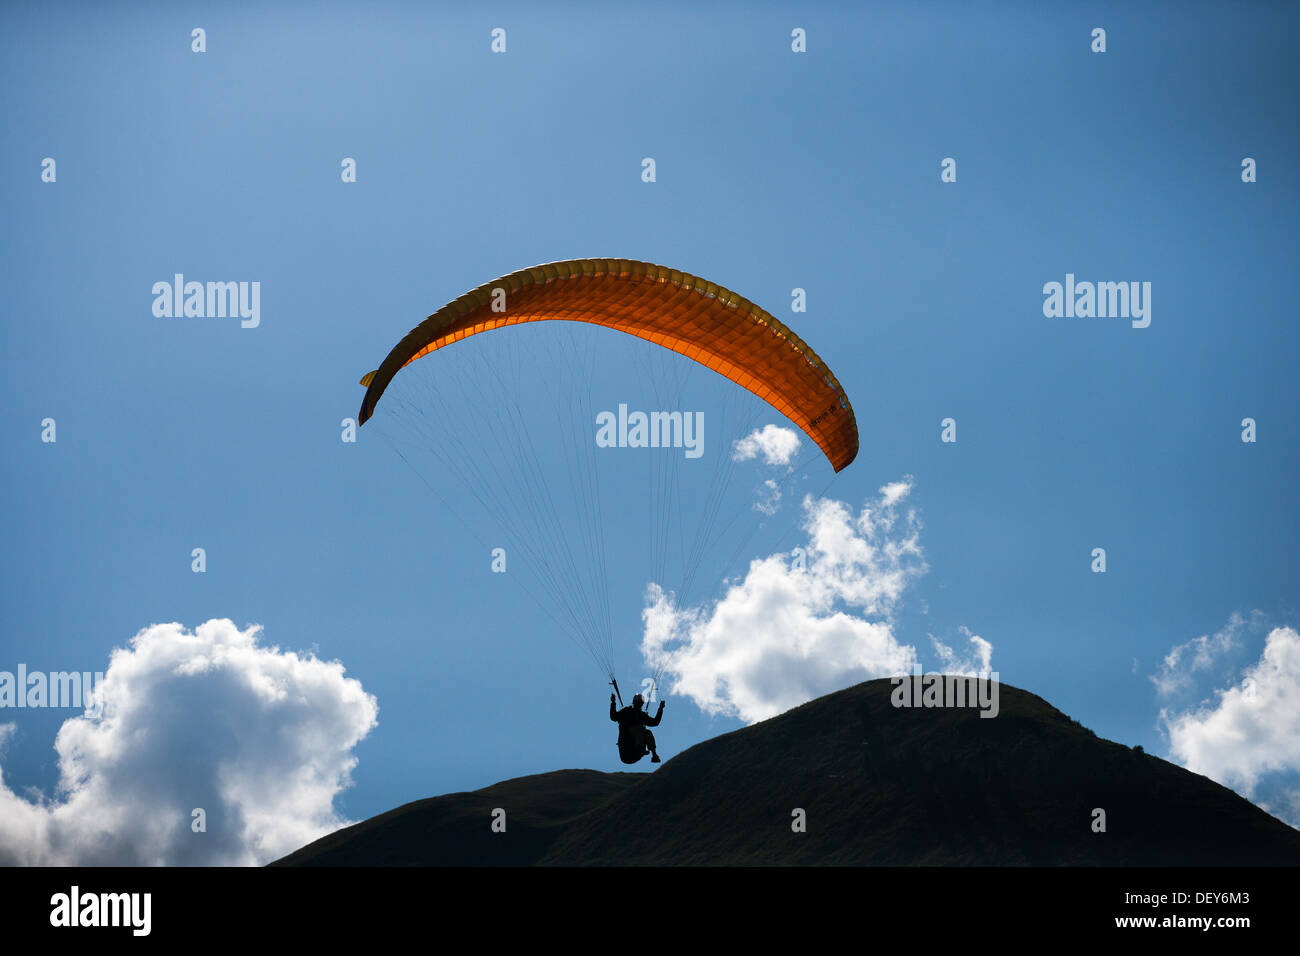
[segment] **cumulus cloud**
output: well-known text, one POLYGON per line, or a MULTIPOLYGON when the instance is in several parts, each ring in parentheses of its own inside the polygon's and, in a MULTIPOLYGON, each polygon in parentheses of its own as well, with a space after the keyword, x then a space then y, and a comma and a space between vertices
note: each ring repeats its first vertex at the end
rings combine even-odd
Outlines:
POLYGON ((993 644, 961 625, 959 629, 967 639, 970 646, 966 654, 960 653, 931 635, 931 639, 943 673, 976 677, 987 677, 992 669, 991 662, 993 650, 993 644))
POLYGON ((761 456, 766 464, 776 466, 789 466, 793 462, 801 444, 796 430, 778 426, 773 424, 769 424, 734 442, 732 458, 736 461, 747 461, 761 456))
POLYGON ((1169 736, 1171 756, 1192 771, 1202 773, 1251 797, 1264 774, 1300 771, 1300 633, 1289 627, 1278 627, 1269 632, 1260 660, 1246 669, 1241 682, 1216 692, 1216 700, 1189 711, 1178 713, 1162 710, 1159 717, 1169 736))
POLYGON ((350 822, 334 813, 333 798, 350 784, 354 747, 377 723, 377 703, 339 664, 259 644, 257 625, 241 631, 230 620, 211 620, 190 632, 178 624, 158 624, 140 631, 126 648, 114 649, 93 703, 103 712, 99 719, 75 718, 65 721, 55 740, 61 777, 56 798, 26 798, 11 791, 0 776, 0 865, 261 865, 350 822), (192 832, 193 809, 206 812, 206 832, 192 832))
POLYGON ((856 515, 845 502, 804 497, 803 526, 809 537, 799 561, 781 553, 752 561, 744 580, 732 585, 715 605, 691 608, 676 607, 672 595, 652 584, 643 613, 644 633, 641 648, 649 667, 663 672, 673 692, 688 696, 708 714, 735 716, 753 724, 813 698, 863 680, 912 671, 916 650, 896 640, 892 618, 908 584, 927 570, 919 543, 920 522, 914 511, 902 509, 911 481, 888 485, 856 515))
MULTIPOLYGON (((1156 674, 1150 676, 1160 696, 1168 696, 1191 688, 1198 672, 1208 672, 1231 651, 1241 646, 1241 637, 1249 625, 1245 617, 1239 613, 1234 613, 1225 627, 1211 635, 1203 635, 1187 642, 1173 647, 1163 660, 1156 674)), ((1252 622, 1257 624, 1260 616, 1257 611, 1252 617, 1252 622)))

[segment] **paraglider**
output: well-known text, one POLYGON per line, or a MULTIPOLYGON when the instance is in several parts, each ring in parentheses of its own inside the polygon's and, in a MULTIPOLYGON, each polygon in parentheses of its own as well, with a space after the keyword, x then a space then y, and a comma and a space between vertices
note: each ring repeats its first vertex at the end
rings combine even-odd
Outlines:
MULTIPOLYGON (((618 350, 603 342, 586 350, 577 335, 533 339, 509 328, 535 323, 584 324, 625 333, 651 345, 639 359, 652 376, 659 355, 669 355, 675 367, 657 369, 655 397, 679 397, 685 377, 673 352, 728 379, 783 414, 812 441, 836 474, 850 464, 859 452, 858 426, 846 393, 822 359, 784 323, 737 293, 694 275, 647 262, 623 259, 576 259, 537 265, 488 282, 448 303, 411 330, 361 382, 366 389, 357 421, 364 425, 383 403, 392 411, 395 450, 406 460, 425 452, 438 460, 428 473, 451 483, 454 495, 473 495, 495 519, 494 529, 522 547, 543 597, 529 593, 613 682, 613 620, 607 575, 602 498, 627 497, 624 488, 606 489, 597 474, 602 448, 626 445, 585 431, 602 420, 622 434, 625 408, 596 415, 590 404, 594 370, 618 350), (421 388, 400 385, 412 379, 407 367, 453 344, 455 356, 428 373, 421 388), (538 440, 535 418, 553 427, 567 414, 554 440, 538 440), (567 456, 571 474, 554 477, 555 456, 567 456), (504 335, 487 337, 492 348, 477 345, 481 333, 501 329, 504 335), (542 400, 537 389, 553 389, 555 402, 542 400), (531 373, 542 380, 521 387, 531 373)), ((728 525, 715 520, 737 459, 725 443, 713 446, 714 472, 702 489, 699 515, 680 517, 691 503, 678 487, 679 456, 651 455, 648 511, 661 515, 648 552, 654 563, 651 582, 662 581, 668 549, 680 547, 683 570, 677 600, 685 601, 708 544, 747 512, 747 502, 728 525)), ((659 721, 635 705, 614 713, 610 717, 620 723, 620 753, 626 763, 657 754, 649 728, 659 721)), ((789 466, 785 481, 799 480, 804 462, 789 466)), ((645 683, 653 695, 663 672, 663 664, 645 683)), ((726 433, 726 407, 728 386, 723 396, 722 428, 712 434, 726 433)), ((633 387, 619 368, 618 389, 633 387)), ((457 514, 461 507, 453 497, 446 509, 457 514)))
POLYGON ((359 414, 359 425, 368 421, 392 379, 403 367, 443 347, 492 329, 534 321, 559 320, 590 323, 621 331, 679 353, 727 377, 769 403, 798 426, 820 447, 837 473, 852 462, 858 451, 858 431, 852 408, 840 384, 818 355, 778 319, 734 292, 690 274, 644 262, 620 259, 579 259, 540 265, 503 276, 453 300, 406 335, 375 370, 360 379, 367 389, 359 414))
POLYGON ((644 702, 640 693, 633 696, 632 705, 619 710, 615 710, 615 694, 610 694, 609 720, 619 723, 619 734, 617 742, 621 761, 626 764, 638 763, 645 755, 650 754, 652 763, 660 763, 655 737, 648 728, 658 726, 662 719, 665 703, 661 698, 654 718, 642 709, 644 702))

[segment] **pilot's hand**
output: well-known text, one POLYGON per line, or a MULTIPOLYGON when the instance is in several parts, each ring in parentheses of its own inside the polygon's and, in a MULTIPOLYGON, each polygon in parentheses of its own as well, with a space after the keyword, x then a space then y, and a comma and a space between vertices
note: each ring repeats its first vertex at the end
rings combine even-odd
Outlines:
POLYGON ((665 701, 661 699, 659 702, 658 707, 659 711, 663 710, 665 705, 665 701))
POLYGON ((610 698, 611 705, 615 702, 615 696, 612 692, 610 698))

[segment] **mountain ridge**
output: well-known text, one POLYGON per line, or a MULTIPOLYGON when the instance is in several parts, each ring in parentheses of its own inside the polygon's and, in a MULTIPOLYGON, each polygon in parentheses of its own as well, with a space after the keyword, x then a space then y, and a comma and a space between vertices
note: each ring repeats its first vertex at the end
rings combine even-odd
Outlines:
POLYGON ((1300 866, 1300 833, 1216 782, 1150 755, 1098 737, 1036 695, 1005 684, 996 684, 998 715, 987 719, 974 707, 897 707, 894 681, 881 678, 826 695, 767 720, 705 740, 668 759, 654 773, 614 773, 572 769, 510 779, 479 790, 422 799, 328 835, 271 864, 275 866, 385 865, 510 866, 674 865, 1105 866, 1300 866), (504 811, 504 833, 492 830, 493 812, 504 811), (1103 810, 1105 831, 1094 829, 1103 810))

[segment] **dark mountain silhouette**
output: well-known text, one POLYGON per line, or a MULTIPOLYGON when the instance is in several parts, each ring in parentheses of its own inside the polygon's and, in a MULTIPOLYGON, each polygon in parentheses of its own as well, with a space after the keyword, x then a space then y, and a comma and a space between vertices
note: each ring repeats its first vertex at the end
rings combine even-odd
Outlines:
POLYGON ((271 865, 924 865, 1215 866, 1300 865, 1300 833, 1212 780, 1097 736, 1032 694, 1001 684, 998 717, 982 719, 975 708, 895 708, 890 680, 875 680, 820 698, 769 720, 701 743, 668 760, 652 774, 567 770, 509 780, 484 789, 418 801, 324 837, 271 865), (491 832, 493 808, 506 811, 506 833, 491 832), (1093 831, 1094 808, 1105 810, 1106 832, 1093 831), (796 809, 806 814, 806 833, 791 829, 796 809))
POLYGON ((512 779, 476 791, 455 793, 413 802, 319 839, 270 865, 349 866, 385 866, 532 865, 540 860, 556 838, 582 816, 644 781, 644 773, 606 773, 590 770, 565 770, 512 779), (506 833, 493 833, 490 827, 492 811, 499 807, 506 811, 506 833))

